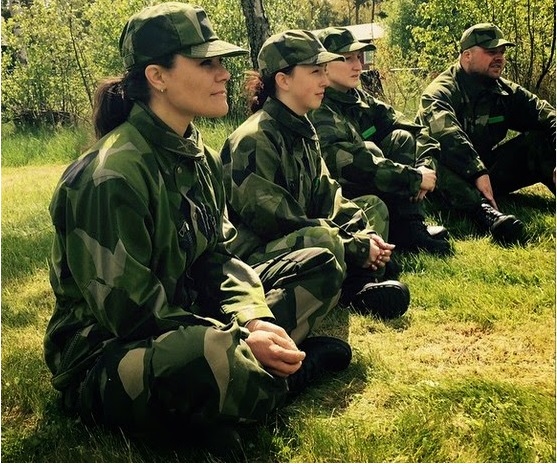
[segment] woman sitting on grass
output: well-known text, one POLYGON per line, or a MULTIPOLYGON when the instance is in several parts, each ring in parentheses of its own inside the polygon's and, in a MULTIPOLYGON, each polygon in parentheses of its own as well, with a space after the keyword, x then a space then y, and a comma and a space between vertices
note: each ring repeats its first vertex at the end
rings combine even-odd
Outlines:
POLYGON ((230 135, 221 151, 229 195, 231 219, 238 228, 239 238, 234 241, 234 251, 249 264, 256 265, 285 252, 318 246, 333 252, 347 274, 343 287, 342 304, 353 306, 356 310, 386 318, 398 317, 407 310, 410 297, 408 287, 397 281, 384 279, 384 269, 394 247, 382 239, 388 232, 388 212, 384 203, 375 196, 362 197, 360 207, 342 196, 340 185, 331 178, 322 158, 316 133, 305 113, 320 106, 328 82, 324 64, 344 57, 328 52, 311 32, 300 30, 291 30, 270 37, 263 45, 258 56, 259 72, 250 73, 247 87, 253 96, 252 116, 230 135))
POLYGON ((186 4, 171 2, 147 8, 130 18, 121 35, 119 47, 127 72, 123 78, 106 81, 97 92, 95 123, 100 140, 65 171, 49 207, 56 233, 51 256, 51 282, 57 303, 45 337, 45 354, 55 388, 61 391, 66 410, 78 413, 85 422, 97 422, 119 427, 133 434, 148 435, 173 428, 183 438, 186 425, 202 433, 217 423, 260 420, 284 402, 289 390, 297 392, 321 372, 345 369, 351 360, 351 348, 343 341, 328 337, 305 338, 315 324, 338 302, 343 270, 332 253, 319 247, 277 256, 256 271, 227 252, 226 244, 236 232, 227 219, 221 165, 216 153, 204 145, 193 121, 196 116, 216 118, 228 112, 226 84, 231 74, 222 66, 221 57, 243 54, 247 51, 217 38, 203 9, 186 4), (263 284, 256 272, 264 275, 263 284))

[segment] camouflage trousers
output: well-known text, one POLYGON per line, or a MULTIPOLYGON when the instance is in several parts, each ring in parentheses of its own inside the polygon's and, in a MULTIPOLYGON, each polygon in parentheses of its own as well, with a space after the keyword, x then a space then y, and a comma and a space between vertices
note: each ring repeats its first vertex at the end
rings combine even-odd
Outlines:
MULTIPOLYGON (((386 158, 401 164, 415 167, 417 163, 416 154, 416 139, 409 131, 401 129, 396 129, 390 133, 378 144, 369 142, 367 146, 371 153, 377 156, 386 158)), ((367 187, 370 193, 377 194, 386 204, 389 212, 391 225, 395 225, 405 218, 412 217, 424 217, 423 204, 411 202, 408 195, 404 196, 396 193, 389 193, 379 190, 380 185, 376 186, 367 187)), ((357 199, 355 191, 361 192, 363 188, 353 191, 349 188, 342 191, 346 194, 345 195, 353 200, 357 199)), ((377 182, 390 182, 388 177, 377 182)))
MULTIPOLYGON (((547 186, 555 194, 555 185, 553 181, 553 171, 556 165, 556 156, 555 145, 551 136, 540 131, 533 131, 528 133, 521 134, 498 146, 489 154, 482 156, 482 160, 489 172, 490 180, 495 196, 503 195, 540 182, 547 186)), ((479 205, 482 199, 473 182, 462 177, 442 164, 440 164, 438 170, 438 180, 436 192, 446 206, 466 211, 472 211, 479 205)))
MULTIPOLYGON (((243 259, 258 271, 259 264, 285 253, 290 253, 312 247, 316 247, 327 250, 333 254, 338 265, 334 275, 324 269, 316 278, 315 283, 316 287, 312 291, 312 295, 320 295, 323 302, 331 298, 331 291, 334 287, 337 291, 339 287, 330 285, 332 281, 336 283, 336 273, 340 270, 343 276, 342 287, 345 288, 347 284, 346 279, 347 275, 361 274, 360 269, 354 269, 346 262, 344 244, 338 230, 329 227, 314 226, 302 228, 270 242, 243 259)), ((369 227, 375 231, 387 241, 389 232, 389 212, 384 202, 374 195, 366 195, 352 199, 363 211, 369 227)), ((367 282, 377 279, 381 279, 384 273, 384 268, 374 272, 363 270, 368 278, 367 282)), ((338 301, 338 296, 331 301, 334 307, 338 301)))
MULTIPOLYGON (((254 356, 245 340, 249 332, 234 322, 227 324, 209 318, 194 316, 196 322, 148 339, 132 341, 115 341, 108 344, 94 365, 86 374, 74 391, 66 391, 66 404, 68 395, 77 397, 75 407, 85 422, 94 422, 120 427, 132 434, 152 434, 171 423, 173 428, 187 427, 224 422, 259 421, 283 403, 287 394, 286 381, 267 372, 254 356)), ((276 322, 286 328, 296 342, 300 342, 337 302, 342 281, 342 270, 332 253, 321 248, 311 248, 281 255, 256 266, 264 284, 268 303, 277 317, 276 322)))
MULTIPOLYGON (((385 157, 395 162, 405 165, 415 167, 417 162, 416 155, 416 142, 415 138, 408 130, 397 129, 386 136, 381 142, 381 149, 385 157)), ((394 194, 381 194, 381 197, 386 203, 390 213, 391 225, 394 225, 408 217, 417 217, 424 218, 424 213, 422 203, 417 203, 411 202, 409 198, 394 194)))

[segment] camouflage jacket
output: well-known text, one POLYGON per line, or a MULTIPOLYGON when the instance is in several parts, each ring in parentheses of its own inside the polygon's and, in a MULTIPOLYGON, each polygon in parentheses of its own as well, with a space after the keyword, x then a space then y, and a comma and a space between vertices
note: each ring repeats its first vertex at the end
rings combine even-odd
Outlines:
POLYGON ((541 130, 550 131, 555 138, 555 109, 546 101, 539 98, 519 85, 502 78, 488 82, 465 72, 458 62, 442 73, 428 85, 422 95, 417 117, 418 121, 428 127, 431 135, 440 142, 441 148, 440 162, 463 177, 472 180, 487 172, 484 161, 489 159, 492 149, 506 137, 508 130, 522 132, 532 130, 541 130))
POLYGON ((269 97, 261 110, 254 114, 230 135, 223 147, 221 155, 225 169, 225 178, 230 204, 230 216, 238 230, 239 239, 234 241, 235 251, 242 257, 249 255, 257 248, 271 241, 308 226, 321 226, 339 230, 345 245, 346 261, 362 266, 369 254, 369 234, 373 231, 367 228, 367 222, 364 213, 357 205, 342 196, 340 185, 330 175, 321 155, 318 139, 313 126, 307 118, 297 116, 278 100, 269 97))
POLYGON ((126 122, 101 139, 65 171, 57 187, 50 205, 50 212, 55 229, 51 260, 51 283, 56 299, 55 310, 47 328, 44 357, 53 375, 53 386, 62 389, 89 366, 107 343, 153 337, 183 325, 211 325, 219 322, 198 315, 213 317, 225 323, 233 319, 242 325, 257 317, 273 317, 266 303, 260 280, 251 268, 228 253, 224 245, 235 232, 224 214, 225 202, 221 164, 216 153, 205 147, 196 128, 192 125, 186 138, 177 135, 141 104, 136 104, 126 122))
POLYGON ((389 105, 376 99, 367 92, 357 89, 345 93, 328 87, 321 107, 312 111, 308 115, 315 127, 321 144, 323 156, 332 176, 339 181, 346 195, 351 198, 367 194, 395 193, 406 198, 413 196, 418 192, 423 177, 417 168, 423 166, 435 170, 434 157, 438 155, 439 144, 428 135, 426 129, 410 121, 389 105), (395 129, 403 129, 412 133, 416 139, 416 162, 412 166, 395 162, 385 156, 379 146, 382 140, 395 129))

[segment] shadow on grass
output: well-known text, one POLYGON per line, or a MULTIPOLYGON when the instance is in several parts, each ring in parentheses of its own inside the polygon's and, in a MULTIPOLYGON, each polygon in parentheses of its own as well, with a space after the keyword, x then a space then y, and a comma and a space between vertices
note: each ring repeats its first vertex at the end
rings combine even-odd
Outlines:
MULTIPOLYGON (((555 235, 555 227, 554 218, 556 210, 555 196, 542 186, 533 186, 498 198, 498 205, 503 214, 513 214, 525 224, 526 232, 529 236, 528 241, 534 241, 538 239, 551 237, 555 235), (543 217, 549 218, 544 222, 543 217)), ((453 208, 447 208, 437 197, 429 200, 425 205, 428 216, 436 218, 440 224, 444 225, 450 232, 452 238, 458 240, 466 240, 486 235, 483 231, 479 231, 470 217, 461 211, 453 208)))
POLYGON ((9 285, 12 281, 32 275, 40 268, 48 268, 48 261, 53 235, 51 230, 47 229, 26 235, 18 233, 3 231, 2 236, 2 284, 9 285))
MULTIPOLYGON (((161 427, 158 434, 143 438, 131 438, 120 430, 109 429, 103 426, 85 426, 77 416, 68 416, 62 410, 58 393, 53 392, 45 404, 44 414, 28 413, 40 417, 32 429, 26 428, 25 421, 26 414, 16 413, 17 423, 4 423, 3 437, 8 445, 2 448, 2 462, 277 462, 280 456, 284 456, 295 443, 296 438, 289 425, 292 415, 307 416, 340 414, 348 404, 352 396, 364 388, 367 368, 363 363, 356 362, 339 375, 324 378, 288 404, 269 416, 264 423, 253 425, 239 425, 234 427, 241 439, 241 447, 236 449, 222 449, 218 451, 201 444, 200 436, 190 429, 171 424, 167 427, 161 427)), ((210 438, 217 444, 224 439, 216 427, 210 438)))

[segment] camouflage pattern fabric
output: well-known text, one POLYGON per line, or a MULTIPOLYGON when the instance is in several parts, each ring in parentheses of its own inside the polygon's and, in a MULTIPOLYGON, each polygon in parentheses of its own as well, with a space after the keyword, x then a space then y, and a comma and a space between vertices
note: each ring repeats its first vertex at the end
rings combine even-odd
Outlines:
POLYGON ((392 214, 419 214, 420 205, 410 203, 409 198, 416 195, 421 184, 422 176, 418 169, 421 165, 436 170, 435 159, 440 148, 437 142, 427 135, 425 128, 411 122, 389 105, 358 89, 342 92, 329 87, 326 91, 324 100, 320 108, 310 112, 308 116, 316 128, 321 145, 323 156, 332 176, 338 180, 346 196, 353 199, 361 195, 372 194, 379 195, 387 204, 392 214))
POLYGON ((196 324, 184 325, 155 337, 129 342, 119 339, 107 344, 101 354, 80 385, 63 391, 67 408, 79 413, 86 424, 100 423, 123 428, 129 435, 150 436, 178 428, 204 426, 217 423, 251 422, 263 420, 268 413, 284 403, 287 392, 286 380, 274 377, 262 368, 244 340, 245 334, 235 321, 225 326, 196 324))
POLYGON ((356 51, 369 51, 376 50, 375 44, 361 42, 356 39, 350 30, 342 27, 328 27, 317 32, 317 36, 327 50, 334 53, 348 53, 356 51))
POLYGON ((418 122, 426 126, 431 136, 440 143, 441 149, 437 190, 454 207, 469 210, 479 205, 480 197, 474 185, 475 178, 489 172, 494 190, 504 193, 541 181, 553 190, 552 172, 555 167, 555 108, 522 87, 503 78, 498 79, 490 85, 464 71, 457 62, 431 82, 423 92, 417 116, 418 122), (510 144, 505 141, 509 130, 525 133, 537 133, 537 142, 531 145, 514 142, 510 144))
MULTIPOLYGON (((284 382, 265 374, 241 338, 246 323, 255 318, 274 320, 273 309, 300 342, 311 329, 313 323, 329 309, 330 301, 320 304, 306 287, 315 285, 315 277, 324 267, 332 275, 331 294, 339 291, 342 274, 331 254, 315 250, 266 263, 259 271, 266 273, 263 283, 257 272, 231 254, 227 248, 236 233, 227 216, 221 164, 217 154, 205 146, 195 127, 191 125, 185 137, 177 135, 152 115, 147 107, 137 102, 127 121, 99 141, 65 171, 51 201, 50 212, 56 232, 52 249, 50 279, 57 303, 45 336, 45 358, 53 377, 53 387, 64 392, 67 408, 75 409, 79 400, 78 390, 91 389, 105 399, 114 393, 114 403, 121 407, 113 412, 123 419, 131 407, 137 417, 149 417, 150 399, 158 395, 180 412, 189 413, 199 392, 212 391, 203 408, 226 416, 255 417, 275 406, 284 392, 284 382), (253 397, 240 401, 237 390, 226 383, 225 378, 243 379, 247 384, 247 377, 257 379, 253 397), (172 384, 188 383, 190 395, 173 404, 172 384), (81 385, 92 365, 97 369, 85 386, 81 385), (126 361, 145 368, 135 372, 126 361)), ((98 413, 84 408, 83 414, 98 413)))
POLYGON ((249 118, 228 137, 221 151, 224 166, 225 180, 230 206, 230 216, 238 231, 238 239, 233 242, 234 250, 243 259, 253 263, 286 250, 291 250, 308 246, 324 246, 338 258, 338 262, 361 267, 369 255, 369 234, 375 232, 387 239, 388 229, 388 212, 383 202, 376 198, 370 200, 369 205, 375 205, 365 212, 357 205, 343 197, 340 185, 331 177, 321 156, 318 139, 312 124, 306 117, 298 117, 279 101, 270 97, 260 110, 249 118))
POLYGON ((269 76, 278 71, 294 65, 309 64, 324 64, 331 61, 343 61, 344 57, 340 55, 328 52, 314 34, 310 31, 295 29, 275 34, 270 37, 264 42, 258 55, 258 69, 262 76, 269 76))
POLYGON ((234 56, 247 54, 248 51, 227 42, 220 40, 214 31, 205 11, 201 7, 179 2, 165 2, 160 4, 147 7, 131 17, 123 29, 119 41, 119 51, 127 70, 139 65, 148 63, 158 58, 179 52, 184 55, 193 58, 207 58, 221 56, 234 56))
POLYGON ((505 39, 501 30, 497 26, 492 23, 480 23, 470 27, 464 31, 460 40, 460 50, 463 51, 474 46, 479 46, 486 49, 495 48, 502 46, 514 46, 515 44, 505 39))

